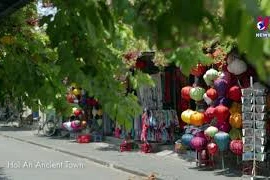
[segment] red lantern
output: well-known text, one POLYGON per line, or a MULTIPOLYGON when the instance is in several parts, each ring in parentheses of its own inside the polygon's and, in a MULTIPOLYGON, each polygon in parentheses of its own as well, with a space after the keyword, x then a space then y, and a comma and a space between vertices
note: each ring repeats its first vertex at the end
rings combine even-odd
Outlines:
POLYGON ((204 66, 200 63, 199 63, 196 65, 197 66, 191 69, 191 74, 198 77, 203 75, 206 71, 206 67, 204 66))
POLYGON ((87 105, 91 106, 95 106, 99 103, 94 99, 92 98, 88 98, 86 101, 87 105))
POLYGON ((243 152, 243 144, 242 140, 232 140, 230 144, 230 149, 232 152, 238 156, 241 156, 243 152))
POLYGON ((218 96, 217 91, 213 88, 211 88, 206 91, 206 95, 212 100, 215 100, 218 96))
POLYGON ((209 143, 207 146, 208 153, 213 156, 214 155, 215 155, 218 149, 218 148, 217 144, 213 143, 209 143))
POLYGON ((231 99, 231 100, 239 102, 241 99, 241 88, 238 86, 234 86, 230 88, 228 94, 229 99, 231 99))
POLYGON ((223 122, 227 120, 230 114, 229 110, 226 106, 222 105, 217 105, 219 106, 215 107, 215 109, 214 113, 216 118, 217 118, 218 122, 223 122))
POLYGON ((82 114, 82 110, 78 109, 77 108, 74 112, 74 115, 77 116, 81 115, 82 114))
POLYGON ((187 87, 183 87, 181 90, 181 96, 184 100, 188 100, 188 102, 191 98, 190 97, 190 90, 193 88, 190 86, 185 86, 187 87))

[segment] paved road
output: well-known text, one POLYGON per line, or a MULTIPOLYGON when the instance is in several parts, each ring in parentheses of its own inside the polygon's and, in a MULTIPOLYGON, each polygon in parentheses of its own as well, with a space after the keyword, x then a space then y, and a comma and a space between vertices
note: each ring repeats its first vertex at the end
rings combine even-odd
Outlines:
POLYGON ((102 166, 91 162, 87 160, 70 156, 57 151, 50 150, 26 143, 11 139, 2 137, 0 135, 0 180, 68 180, 73 180, 77 179, 84 180, 107 180, 105 179, 115 180, 142 179, 130 174, 120 171, 102 166))

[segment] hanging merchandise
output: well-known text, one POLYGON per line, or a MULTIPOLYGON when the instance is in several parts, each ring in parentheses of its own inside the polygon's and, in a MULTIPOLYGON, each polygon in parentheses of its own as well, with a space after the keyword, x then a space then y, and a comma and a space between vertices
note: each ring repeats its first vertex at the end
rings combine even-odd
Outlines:
POLYGON ((241 128, 242 126, 242 115, 239 113, 233 113, 235 114, 231 114, 229 120, 229 124, 230 122, 231 127, 236 128, 241 128))
POLYGON ((191 74, 198 77, 202 76, 206 71, 206 67, 204 66, 200 63, 199 63, 195 66, 197 67, 193 67, 191 70, 191 73, 189 74, 191 74))
POLYGON ((181 97, 185 100, 189 101, 191 99, 190 94, 190 92, 192 88, 191 86, 185 86, 187 87, 183 87, 181 90, 181 97))
POLYGON ((227 93, 228 88, 228 84, 226 80, 222 79, 218 79, 214 81, 214 87, 216 90, 219 97, 225 97, 225 96, 227 93))
POLYGON ((227 120, 230 114, 229 110, 226 106, 222 105, 217 105, 219 106, 215 107, 215 111, 214 112, 215 116, 217 119, 217 121, 221 123, 227 120))
POLYGON ((193 87, 190 91, 190 95, 191 99, 196 100, 194 101, 199 101, 203 100, 203 96, 205 92, 205 91, 206 90, 201 87, 193 87))
POLYGON ((181 118, 185 123, 190 124, 190 121, 191 115, 195 113, 196 112, 190 109, 186 109, 188 110, 183 111, 181 115, 181 118))
POLYGON ((204 78, 206 84, 209 86, 213 85, 214 84, 214 80, 216 80, 219 76, 219 75, 218 71, 212 68, 212 69, 207 70, 203 77, 203 80, 204 78))

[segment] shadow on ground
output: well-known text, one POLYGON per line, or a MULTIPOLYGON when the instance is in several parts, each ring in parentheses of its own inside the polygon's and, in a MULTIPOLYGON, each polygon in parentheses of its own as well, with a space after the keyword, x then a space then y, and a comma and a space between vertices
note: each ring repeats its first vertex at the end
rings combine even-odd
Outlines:
POLYGON ((29 127, 18 127, 4 126, 0 126, 0 131, 29 131, 32 129, 29 127))

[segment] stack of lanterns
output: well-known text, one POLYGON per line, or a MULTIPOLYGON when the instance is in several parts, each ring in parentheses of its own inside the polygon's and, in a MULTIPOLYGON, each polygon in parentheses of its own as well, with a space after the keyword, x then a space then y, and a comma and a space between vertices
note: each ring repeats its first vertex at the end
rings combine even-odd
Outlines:
MULTIPOLYGON (((205 137, 197 137, 190 131, 186 131, 182 138, 182 145, 194 149, 199 152, 206 150, 211 158, 219 151, 220 153, 229 149, 237 156, 241 156, 243 151, 242 135, 241 130, 242 126, 241 97, 241 87, 248 87, 249 85, 248 81, 246 81, 251 75, 244 61, 238 59, 234 56, 229 55, 226 62, 218 66, 219 70, 215 69, 213 65, 209 68, 199 64, 191 70, 191 74, 197 77, 202 77, 206 85, 205 87, 201 87, 196 84, 193 87, 189 86, 183 87, 181 91, 181 97, 186 101, 194 100, 196 102, 204 102, 207 106, 204 111, 199 112, 191 109, 190 107, 182 112, 181 117, 182 121, 186 123, 188 128, 187 129, 193 128, 203 130, 204 130, 205 137)), ((223 155, 222 157, 222 166, 224 167, 223 155)))

